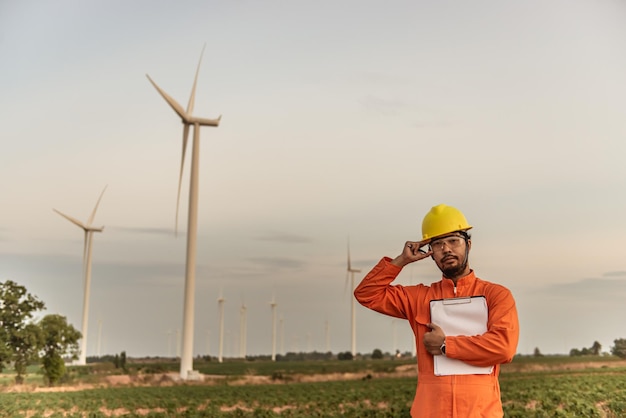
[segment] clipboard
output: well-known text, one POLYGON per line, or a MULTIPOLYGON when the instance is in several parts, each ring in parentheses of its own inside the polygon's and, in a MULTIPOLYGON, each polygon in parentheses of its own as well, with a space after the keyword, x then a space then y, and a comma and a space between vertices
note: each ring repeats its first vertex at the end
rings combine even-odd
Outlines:
MULTIPOLYGON (((431 323, 439 325, 447 336, 454 336, 461 335, 468 336, 481 335, 487 331, 488 308, 485 296, 472 296, 455 298, 431 300, 430 307, 431 323)), ((491 374, 494 366, 480 367, 471 365, 457 359, 448 358, 444 355, 435 355, 434 360, 434 375, 439 376, 477 374, 491 374)))

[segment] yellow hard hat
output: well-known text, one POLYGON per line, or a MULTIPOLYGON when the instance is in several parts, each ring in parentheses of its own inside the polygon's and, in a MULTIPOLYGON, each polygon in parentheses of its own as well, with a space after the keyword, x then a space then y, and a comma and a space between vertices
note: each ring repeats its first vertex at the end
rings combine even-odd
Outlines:
POLYGON ((454 207, 443 204, 440 204, 431 208, 424 218, 422 224, 422 240, 431 240, 434 238, 457 231, 466 231, 472 228, 468 223, 463 213, 454 207))

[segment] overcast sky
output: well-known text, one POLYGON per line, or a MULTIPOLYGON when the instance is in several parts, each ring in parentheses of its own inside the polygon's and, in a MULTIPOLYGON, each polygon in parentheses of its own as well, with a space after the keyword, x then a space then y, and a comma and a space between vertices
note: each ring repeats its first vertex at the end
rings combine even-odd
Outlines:
MULTIPOLYGON (((424 213, 441 202, 460 208, 474 227, 470 262, 478 277, 508 286, 516 299, 522 328, 518 352, 566 353, 600 342, 606 352, 617 338, 626 338, 626 163, 626 3, 620 0, 430 1, 186 1, 2 1, 0 5, 0 280, 16 281, 47 304, 46 313, 61 313, 80 330, 83 304, 83 231, 54 212, 53 208, 86 222, 106 185, 93 225, 106 227, 94 237, 87 355, 125 351, 131 356, 176 354, 176 334, 182 330, 189 164, 185 166, 178 237, 174 233, 182 137, 181 121, 145 77, 147 73, 170 95, 186 107, 203 44, 207 44, 198 79, 195 115, 208 118, 223 116, 219 127, 201 129, 198 246, 194 354, 218 355, 218 297, 225 297, 225 356, 239 354, 240 305, 247 305, 247 354, 271 354, 272 298, 282 325, 280 351, 350 351, 350 285, 346 283, 347 238, 358 280, 384 256, 397 256, 406 240, 419 240, 424 213)), ((413 350, 412 334, 406 323, 357 307, 357 352, 413 350)), ((432 283, 441 276, 431 259, 404 268, 396 283, 432 283)))

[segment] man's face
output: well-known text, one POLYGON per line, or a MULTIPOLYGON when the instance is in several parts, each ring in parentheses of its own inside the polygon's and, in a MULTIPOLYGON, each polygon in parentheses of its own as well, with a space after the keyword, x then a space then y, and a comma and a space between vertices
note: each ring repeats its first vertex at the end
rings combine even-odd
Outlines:
POLYGON ((453 233, 439 237, 430 242, 430 247, 433 252, 432 257, 438 267, 446 277, 453 278, 460 277, 467 274, 467 266, 466 253, 471 247, 471 240, 466 240, 464 236, 458 233, 453 233))

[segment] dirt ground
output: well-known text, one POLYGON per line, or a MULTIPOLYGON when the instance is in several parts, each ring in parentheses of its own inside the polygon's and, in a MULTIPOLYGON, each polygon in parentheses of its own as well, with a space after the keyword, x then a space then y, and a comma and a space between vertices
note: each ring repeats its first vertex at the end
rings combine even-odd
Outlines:
MULTIPOLYGON (((408 377, 417 376, 417 365, 404 365, 396 368, 395 372, 387 373, 377 373, 365 371, 357 373, 331 373, 311 375, 290 375, 283 379, 276 380, 268 376, 247 375, 233 378, 219 375, 200 375, 200 380, 193 382, 186 381, 185 384, 211 385, 217 384, 228 378, 229 385, 280 384, 303 382, 315 382, 349 380, 360 380, 373 378, 394 377, 408 377)), ((5 392, 65 392, 87 390, 96 388, 130 386, 170 386, 183 383, 178 373, 167 373, 163 374, 127 375, 119 375, 103 376, 100 382, 88 384, 66 385, 51 387, 44 387, 36 385, 12 385, 5 388, 5 392)), ((589 368, 601 368, 605 367, 616 368, 626 367, 626 360, 621 361, 606 361, 548 364, 507 364, 502 366, 502 372, 525 372, 548 371, 577 370, 589 368)))

